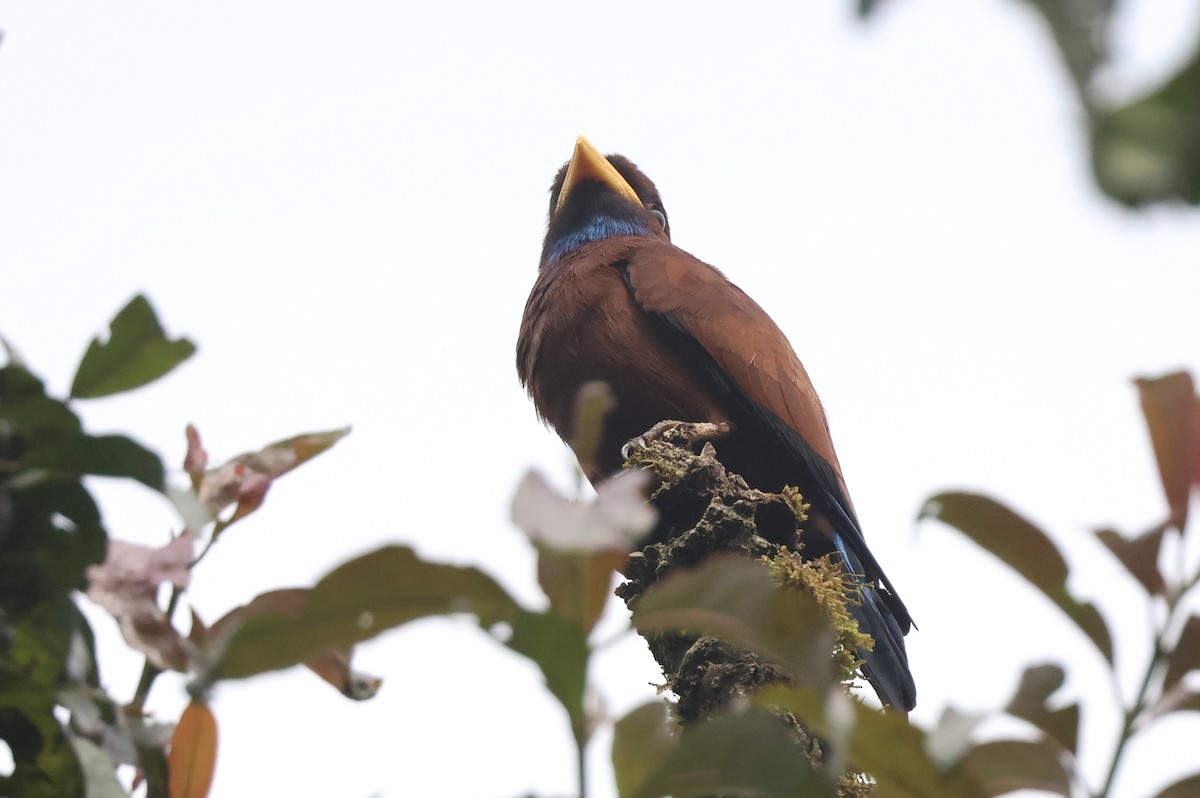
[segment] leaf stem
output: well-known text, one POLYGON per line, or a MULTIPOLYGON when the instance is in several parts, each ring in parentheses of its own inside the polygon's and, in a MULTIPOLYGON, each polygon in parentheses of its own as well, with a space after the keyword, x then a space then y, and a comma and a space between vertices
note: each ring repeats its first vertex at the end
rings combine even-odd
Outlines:
MULTIPOLYGON (((1155 634, 1153 654, 1148 664, 1135 700, 1125 711, 1121 730, 1103 786, 1095 798, 1109 798, 1119 764, 1126 745, 1135 733, 1134 726, 1145 707, 1146 698, 1153 678, 1163 660, 1169 653, 1165 648, 1165 640, 1175 622, 1177 613, 1188 593, 1200 583, 1200 570, 1190 580, 1182 578, 1177 592, 1167 595, 1167 610, 1165 619, 1155 634)), ((1180 569, 1181 578, 1185 569, 1181 560, 1180 569)))
POLYGON ((211 534, 207 543, 195 560, 191 564, 188 568, 195 568, 205 557, 212 548, 218 537, 232 522, 232 520, 227 520, 218 519, 211 534))
POLYGON ((1134 734, 1133 726, 1144 707, 1145 700, 1151 681, 1163 654, 1162 641, 1163 629, 1156 636, 1153 656, 1149 662, 1137 695, 1132 705, 1126 709, 1120 733, 1102 789, 1096 798, 1107 798, 1110 794, 1125 746, 1134 734))
POLYGON ((586 777, 586 740, 581 740, 577 735, 576 741, 578 782, 579 794, 580 798, 586 798, 587 794, 586 777))
MULTIPOLYGON (((145 705, 152 685, 162 671, 146 657, 140 679, 131 702, 127 705, 125 710, 127 715, 139 717, 143 716, 145 705)), ((178 586, 173 586, 165 613, 167 623, 171 623, 172 618, 179 601, 182 591, 178 586)))

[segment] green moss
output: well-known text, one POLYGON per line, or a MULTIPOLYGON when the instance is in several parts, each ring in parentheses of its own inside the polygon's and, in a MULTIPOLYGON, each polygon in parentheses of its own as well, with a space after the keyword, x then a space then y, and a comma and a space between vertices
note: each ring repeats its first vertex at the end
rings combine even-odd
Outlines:
POLYGON ((828 556, 804 562, 798 553, 784 547, 772 558, 765 558, 781 584, 805 590, 825 611, 837 635, 833 655, 839 678, 843 681, 853 681, 862 662, 855 653, 859 649, 872 649, 873 641, 869 635, 859 630, 857 623, 850 613, 846 603, 859 601, 858 589, 837 561, 828 556))
POLYGON ((805 502, 798 488, 785 485, 780 494, 791 508, 796 517, 798 523, 802 524, 808 520, 808 511, 811 507, 810 503, 805 502))

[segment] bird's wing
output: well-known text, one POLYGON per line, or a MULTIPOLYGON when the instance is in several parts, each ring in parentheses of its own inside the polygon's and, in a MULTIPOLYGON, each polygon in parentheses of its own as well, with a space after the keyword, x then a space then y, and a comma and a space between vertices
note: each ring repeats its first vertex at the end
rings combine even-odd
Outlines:
POLYGON ((633 249, 619 265, 635 302, 645 311, 659 316, 680 334, 680 349, 730 394, 730 398, 760 420, 775 435, 822 496, 805 496, 823 506, 831 529, 820 530, 829 535, 851 573, 865 576, 862 604, 851 607, 861 626, 876 642, 876 653, 866 656, 868 675, 887 702, 909 709, 916 699, 902 637, 912 625, 910 616, 866 544, 841 474, 824 412, 811 381, 784 334, 762 308, 715 269, 669 244, 652 242, 633 249))
MULTIPOLYGON (((826 464, 824 471, 830 489, 846 496, 837 460, 823 410, 811 382, 783 333, 757 303, 713 268, 673 246, 656 242, 645 244, 630 254, 624 269, 626 282, 641 309, 663 316, 698 343, 727 378, 748 397, 791 427, 826 464)), ((853 512, 846 497, 847 511, 853 512)))

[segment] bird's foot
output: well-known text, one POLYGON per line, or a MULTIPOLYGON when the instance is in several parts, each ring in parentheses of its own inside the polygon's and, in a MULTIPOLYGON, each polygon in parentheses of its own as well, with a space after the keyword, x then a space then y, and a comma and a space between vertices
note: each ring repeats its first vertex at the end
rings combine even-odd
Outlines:
POLYGON ((627 442, 621 449, 622 456, 627 460, 635 451, 647 449, 651 443, 660 440, 678 445, 691 446, 697 443, 713 440, 728 435, 730 428, 726 422, 688 422, 676 420, 665 420, 657 423, 644 434, 627 442))

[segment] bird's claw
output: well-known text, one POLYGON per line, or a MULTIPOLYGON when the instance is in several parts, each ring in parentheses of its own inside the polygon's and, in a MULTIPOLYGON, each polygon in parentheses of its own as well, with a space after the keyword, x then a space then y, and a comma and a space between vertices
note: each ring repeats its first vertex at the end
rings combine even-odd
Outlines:
POLYGON ((730 432, 729 424, 722 422, 688 422, 676 420, 665 420, 657 423, 642 435, 627 442, 622 446, 621 453, 623 458, 628 459, 637 451, 647 449, 653 442, 661 440, 670 443, 689 445, 722 437, 730 432))

